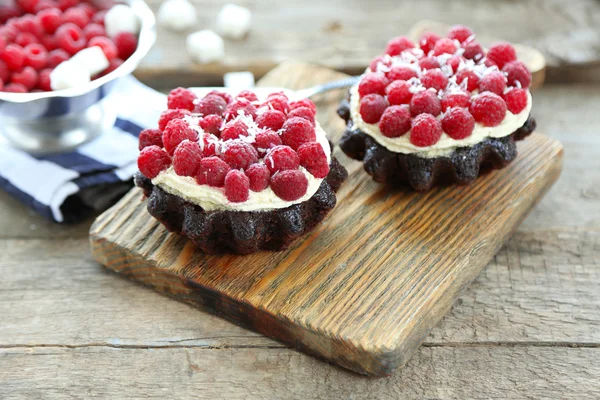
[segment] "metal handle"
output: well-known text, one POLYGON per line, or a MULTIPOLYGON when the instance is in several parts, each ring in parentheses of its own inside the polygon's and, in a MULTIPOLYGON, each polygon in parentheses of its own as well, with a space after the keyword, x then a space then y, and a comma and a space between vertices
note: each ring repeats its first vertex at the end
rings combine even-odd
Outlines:
POLYGON ((319 85, 304 89, 298 90, 297 89, 296 93, 299 97, 306 98, 310 98, 322 93, 333 90, 338 89, 350 87, 357 83, 360 80, 361 76, 352 77, 319 85))

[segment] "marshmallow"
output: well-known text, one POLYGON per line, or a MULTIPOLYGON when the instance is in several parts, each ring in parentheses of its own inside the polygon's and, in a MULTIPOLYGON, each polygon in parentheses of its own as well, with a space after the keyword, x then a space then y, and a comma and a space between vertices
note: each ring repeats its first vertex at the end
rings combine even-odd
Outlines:
POLYGON ((109 67, 109 61, 106 57, 101 47, 97 46, 92 47, 83 49, 68 61, 79 64, 83 68, 88 71, 91 76, 95 76, 109 67))
POLYGON ((225 4, 218 14, 216 24, 218 32, 225 37, 235 39, 240 39, 245 36, 250 29, 251 23, 251 13, 249 9, 233 4, 225 4))
POLYGON ((187 51, 194 60, 200 63, 207 63, 220 60, 224 57, 224 43, 222 38, 211 30, 202 30, 191 34, 187 38, 186 43, 187 51))
POLYGON ((181 31, 186 30, 194 26, 197 21, 197 12, 195 7, 187 0, 166 0, 161 5, 158 12, 158 19, 161 25, 169 29, 176 31, 181 31))
POLYGON ((106 13, 104 23, 105 21, 105 29, 108 36, 112 38, 121 32, 128 32, 137 35, 140 30, 140 22, 138 17, 130 7, 122 4, 119 4, 114 6, 106 13))
POLYGON ((50 76, 51 86, 52 90, 59 90, 80 87, 90 82, 91 78, 89 72, 78 63, 74 63, 69 60, 61 63, 51 72, 50 76))

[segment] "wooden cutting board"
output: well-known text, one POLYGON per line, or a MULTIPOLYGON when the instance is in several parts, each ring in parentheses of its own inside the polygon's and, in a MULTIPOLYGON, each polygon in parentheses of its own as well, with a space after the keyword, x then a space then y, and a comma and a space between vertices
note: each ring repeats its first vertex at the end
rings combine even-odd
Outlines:
MULTIPOLYGON (((362 164, 347 158, 337 149, 337 156, 348 169, 349 177, 338 193, 338 205, 318 228, 284 252, 266 252, 245 256, 203 254, 184 238, 169 233, 148 214, 140 190, 134 189, 117 204, 98 218, 91 228, 90 239, 93 255, 102 264, 122 275, 175 298, 217 313, 225 318, 356 372, 372 375, 385 375, 406 362, 431 329, 449 310, 456 297, 480 272, 560 174, 562 163, 562 145, 537 132, 519 145, 519 156, 509 167, 482 177, 472 186, 439 188, 423 194, 405 190, 389 190, 373 181, 362 169, 362 164)), ((295 63, 285 63, 264 77, 261 85, 300 88, 344 76, 324 68, 295 63)), ((320 120, 335 143, 343 129, 343 123, 334 113, 343 92, 326 94, 318 103, 320 120)))

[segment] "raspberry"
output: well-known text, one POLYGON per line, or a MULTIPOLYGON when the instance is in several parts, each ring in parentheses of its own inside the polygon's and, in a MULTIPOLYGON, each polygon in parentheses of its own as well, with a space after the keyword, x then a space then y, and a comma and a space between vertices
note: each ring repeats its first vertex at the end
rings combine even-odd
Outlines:
POLYGON ((473 31, 469 28, 463 25, 456 25, 452 27, 451 28, 447 37, 454 40, 458 40, 461 44, 462 43, 466 41, 474 35, 473 31))
POLYGON ((155 145, 159 147, 163 147, 162 138, 162 132, 157 129, 145 129, 140 132, 138 148, 141 150, 146 147, 150 146, 155 145))
POLYGON ((312 143, 306 143, 299 147, 298 152, 298 156, 300 160, 300 164, 310 173, 316 178, 321 179, 326 177, 329 172, 329 164, 325 153, 322 147, 319 143, 314 142, 312 143))
POLYGON ((193 92, 187 89, 180 87, 171 90, 167 98, 167 105, 169 109, 186 109, 192 112, 195 108, 194 101, 197 97, 193 92))
POLYGON ((116 59, 118 55, 118 51, 115 45, 112 40, 106 37, 103 36, 99 37, 94 37, 89 40, 87 47, 91 47, 96 46, 100 47, 103 51, 104 54, 109 61, 116 59))
POLYGON ((217 151, 220 147, 218 139, 215 135, 205 133, 202 138, 202 146, 201 148, 203 157, 208 157, 217 155, 217 151))
POLYGON ((364 97, 360 100, 359 111, 361 116, 363 120, 367 123, 373 124, 378 122, 385 109, 388 107, 388 101, 382 96, 378 94, 369 94, 364 97))
POLYGON ((311 123, 305 119, 298 117, 292 117, 285 122, 282 128, 281 138, 283 143, 295 150, 304 143, 311 142, 316 140, 315 130, 311 123))
POLYGON ((202 157, 202 152, 198 143, 198 142, 188 140, 184 140, 176 147, 173 157, 173 168, 176 174, 180 176, 196 176, 202 157))
POLYGON ((137 47, 137 37, 133 34, 129 32, 119 32, 113 39, 114 43, 117 48, 119 58, 125 60, 129 58, 135 51, 137 47))
POLYGON ((426 90, 414 94, 411 100, 410 105, 410 110, 413 117, 423 113, 430 114, 436 116, 440 114, 441 110, 441 103, 435 92, 431 90, 426 90))
POLYGON ((384 67, 384 69, 389 67, 391 64, 391 59, 390 59, 384 55, 380 55, 376 57, 370 62, 370 70, 374 72, 378 71, 380 67, 380 65, 384 67))
POLYGON ((306 194, 308 186, 308 180, 302 171, 298 170, 285 170, 277 173, 271 177, 270 185, 273 191, 277 196, 286 201, 293 201, 299 199, 306 194))
POLYGON ((286 95, 284 91, 280 91, 276 92, 272 92, 267 96, 266 100, 270 100, 271 98, 278 97, 282 97, 287 101, 289 101, 289 99, 287 95, 286 95))
POLYGON ((456 140, 463 139, 471 135, 474 128, 475 122, 474 117, 464 108, 456 107, 448 110, 442 120, 442 128, 447 135, 456 140))
POLYGON ((194 112, 205 116, 213 114, 220 116, 224 113, 227 108, 227 105, 225 101, 222 97, 215 95, 207 95, 207 96, 199 100, 195 106, 194 112))
POLYGON ((258 99, 257 95, 253 92, 249 90, 243 90, 235 97, 238 98, 244 98, 249 101, 253 102, 254 101, 258 101, 258 99))
POLYGON ((61 49, 56 49, 51 51, 50 51, 48 55, 48 61, 47 63, 49 68, 54 68, 61 63, 68 60, 70 57, 68 53, 65 50, 61 49))
POLYGON ((0 6, 0 24, 5 24, 6 22, 12 18, 16 18, 17 17, 21 14, 20 10, 16 7, 8 5, 4 5, 0 6))
POLYGON ((97 12, 92 16, 92 18, 91 19, 93 23, 96 23, 101 25, 104 26, 104 22, 106 14, 108 10, 102 10, 97 12))
POLYGON ((45 69, 44 69, 39 72, 38 83, 38 87, 43 91, 52 91, 51 84, 50 75, 53 69, 47 68, 45 69))
POLYGON ((410 136, 410 140, 413 145, 420 147, 424 147, 433 145, 440 139, 442 132, 442 128, 440 122, 433 116, 429 114, 421 114, 413 119, 410 136))
POLYGON ((469 109, 476 122, 478 122, 488 127, 493 127, 499 125, 504 118, 507 110, 506 102, 499 96, 491 92, 484 92, 475 97, 472 102, 469 109))
POLYGON ((517 81, 522 88, 528 88, 531 83, 531 73, 527 67, 523 62, 519 61, 511 61, 506 64, 501 70, 507 75, 508 85, 511 86, 518 86, 517 81))
POLYGON ((271 129, 275 131, 280 130, 286 120, 286 116, 283 112, 273 109, 269 109, 257 117, 256 120, 257 125, 261 128, 267 128, 271 129))
POLYGON ((19 31, 16 27, 8 25, 6 25, 0 27, 0 36, 4 37, 4 39, 8 42, 14 41, 19 32, 19 31))
POLYGON ((87 16, 90 21, 96 12, 96 8, 90 4, 86 3, 80 3, 76 8, 83 11, 87 16))
POLYGON ((370 94, 374 93, 382 95, 386 94, 385 93, 385 89, 389 82, 383 73, 379 72, 365 74, 361 80, 358 86, 358 90, 360 97, 363 97, 370 94))
POLYGON ((394 81, 386 88, 387 98, 388 102, 393 105, 409 104, 413 94, 410 90, 413 86, 411 84, 405 81, 394 81))
POLYGON ((229 104, 233 101, 233 97, 229 94, 225 92, 221 92, 216 90, 214 90, 210 92, 205 96, 212 95, 216 95, 222 98, 226 101, 227 104, 229 104))
POLYGON ((479 87, 479 93, 488 91, 497 94, 501 97, 506 87, 506 78, 502 72, 498 71, 493 71, 483 76, 484 77, 480 80, 479 87))
POLYGON ((517 60, 516 52, 513 46, 506 42, 501 42, 495 44, 489 48, 487 55, 487 59, 491 61, 501 69, 503 68, 506 63, 517 60))
POLYGON ((225 190, 225 194, 228 200, 233 203, 246 201, 249 197, 249 190, 250 182, 248 177, 242 171, 236 170, 232 170, 227 173, 224 182, 225 190))
POLYGON ((385 53, 391 56, 395 56, 400 54, 402 52, 407 49, 414 48, 415 46, 411 40, 404 36, 400 36, 392 39, 388 41, 386 48, 385 53))
POLYGON ((35 13, 35 8, 39 0, 17 0, 16 2, 20 8, 21 7, 26 13, 28 13, 32 14, 35 13))
POLYGON ((7 81, 9 80, 10 76, 10 71, 6 63, 5 62, 0 60, 0 79, 1 79, 6 82, 7 81))
POLYGON ((280 111, 286 115, 289 111, 289 105, 288 100, 286 96, 278 95, 274 96, 270 95, 263 104, 263 106, 267 106, 268 108, 280 111))
POLYGON ((260 192, 268 187, 271 174, 265 164, 259 163, 255 163, 245 170, 245 173, 249 180, 249 189, 255 192, 260 192))
POLYGON ((425 32, 419 41, 420 48, 421 48, 426 55, 434 48, 435 44, 440 38, 440 36, 432 32, 425 32))
POLYGON ((40 43, 45 47, 45 49, 49 52, 58 48, 57 40, 56 39, 54 35, 46 34, 47 35, 43 35, 40 39, 40 43))
MULTIPOLYGON (((101 37, 106 36, 105 28, 101 25, 96 23, 91 23, 87 25, 86 25, 83 30, 85 36, 88 41, 93 38, 96 37, 101 37)), ((89 43, 88 46, 89 48, 89 43)))
POLYGON ((187 110, 165 110, 161 115, 158 121, 158 126, 161 131, 164 131, 168 123, 172 120, 176 119, 180 119, 186 116, 192 114, 187 110))
POLYGON ((104 72, 103 70, 103 75, 106 75, 114 71, 122 65, 124 61, 122 59, 116 58, 112 60, 109 60, 109 66, 104 72))
POLYGON ((27 88, 21 84, 17 83, 10 83, 4 87, 4 91, 6 92, 19 93, 27 93, 27 88))
POLYGON ((41 11, 49 9, 55 9, 56 5, 53 0, 40 0, 36 6, 35 8, 35 12, 38 13, 41 11))
POLYGON ((398 137, 403 135, 411 129, 411 116, 408 107, 395 105, 387 108, 384 112, 379 123, 379 128, 384 136, 392 138, 398 137))
POLYGON ((466 81, 465 85, 468 92, 471 92, 477 89, 479 85, 480 79, 472 70, 463 69, 456 74, 456 81, 459 85, 466 81))
POLYGON ((30 44, 35 44, 39 42, 36 36, 30 33, 26 32, 22 32, 18 34, 16 40, 15 38, 15 43, 20 46, 24 47, 30 44))
POLYGON ((77 8, 70 8, 65 11, 62 18, 64 23, 72 23, 76 25, 82 29, 88 24, 90 19, 85 11, 81 9, 77 8))
POLYGON ((464 49, 463 56, 464 58, 476 61, 476 62, 483 58, 484 54, 484 50, 482 45, 475 41, 464 44, 464 49))
POLYGON ((62 24, 57 30, 55 34, 58 46, 66 51, 70 54, 73 55, 84 48, 85 48, 86 44, 86 40, 85 36, 82 31, 79 27, 72 23, 62 24))
POLYGON ((11 82, 21 84, 26 87, 28 91, 33 89, 36 85, 38 80, 38 74, 34 68, 27 66, 22 69, 22 70, 17 72, 13 72, 11 78, 11 82))
POLYGON ((442 112, 446 110, 453 107, 459 107, 468 108, 470 105, 470 97, 467 93, 461 92, 457 92, 453 93, 446 93, 441 101, 442 112))
POLYGON ((220 128, 223 121, 221 117, 215 114, 211 114, 204 117, 199 121, 199 125, 203 130, 204 132, 212 134, 219 136, 220 134, 220 128))
POLYGON ((150 179, 154 178, 161 172, 169 167, 171 163, 171 158, 163 149, 155 145, 152 145, 141 150, 137 160, 138 168, 143 175, 150 179))
POLYGON ((67 9, 75 6, 79 4, 80 1, 78 0, 58 0, 56 1, 59 8, 63 11, 67 10, 67 9))
POLYGON ((310 122, 314 127, 315 123, 315 112, 311 109, 307 107, 300 107, 292 110, 288 113, 288 118, 297 117, 303 118, 310 122))
POLYGON ((519 88, 515 88, 510 90, 504 94, 503 98, 509 111, 514 114, 518 114, 526 108, 528 100, 527 92, 526 89, 519 88))
POLYGON ((40 44, 30 44, 24 48, 25 56, 25 65, 33 67, 36 70, 40 70, 46 67, 48 60, 48 53, 44 47, 40 44))
POLYGON ((465 60, 462 56, 459 55, 455 55, 448 59, 447 64, 448 65, 452 68, 453 73, 456 73, 459 67, 465 60))
POLYGON ((188 124, 188 123, 181 119, 172 119, 167 125, 163 131, 163 137, 162 137, 165 150, 171 155, 172 155, 179 144, 186 139, 196 141, 197 139, 197 133, 188 124))
POLYGON ((240 112, 244 115, 251 116, 254 120, 256 117, 256 107, 252 103, 245 99, 241 98, 234 101, 227 106, 224 113, 226 121, 230 121, 238 116, 240 112))
POLYGON ((419 58, 418 64, 421 69, 424 70, 439 68, 440 68, 440 64, 436 58, 431 56, 427 56, 420 59, 419 58))
POLYGON ((6 46, 4 50, 0 54, 0 58, 5 62, 7 66, 10 70, 15 71, 19 70, 24 65, 25 59, 25 53, 22 47, 11 43, 6 46))
POLYGON ((438 40, 435 45, 433 49, 433 55, 437 56, 444 54, 454 54, 457 50, 457 46, 454 40, 447 38, 443 38, 438 40))
POLYGON ((34 15, 26 15, 19 18, 20 31, 30 33, 37 37, 41 36, 43 33, 43 29, 41 25, 37 19, 34 15))
POLYGON ((387 78, 391 81, 401 80, 406 81, 412 78, 418 77, 417 72, 413 69, 409 67, 405 66, 393 66, 387 74, 387 78))
POLYGON ((240 120, 234 120, 226 124, 221 132, 220 137, 222 141, 230 140, 239 138, 241 136, 248 136, 248 128, 245 123, 240 120))
POLYGON ((421 77, 421 82, 425 88, 432 88, 438 91, 444 89, 448 83, 448 79, 443 72, 439 69, 428 69, 421 77))
POLYGON ((241 140, 234 140, 229 142, 222 156, 222 159, 235 169, 245 169, 258 161, 258 154, 255 148, 250 144, 241 140))
POLYGON ((305 98, 295 101, 289 103, 290 107, 290 111, 300 107, 306 107, 310 109, 316 114, 317 109, 316 106, 313 101, 305 98))
POLYGON ((260 132, 255 136, 255 140, 254 145, 258 152, 262 153, 274 147, 282 144, 281 137, 274 132, 270 130, 263 131, 265 132, 260 132))
POLYGON ((278 171, 289 170, 293 170, 298 168, 300 164, 300 160, 298 155, 291 147, 284 145, 280 145, 272 148, 268 151, 264 159, 265 164, 271 173, 274 173, 278 171))
POLYGON ((200 166, 196 179, 199 184, 207 184, 214 187, 222 187, 224 184, 225 178, 227 174, 231 169, 226 162, 215 156, 203 158, 200 162, 200 166))

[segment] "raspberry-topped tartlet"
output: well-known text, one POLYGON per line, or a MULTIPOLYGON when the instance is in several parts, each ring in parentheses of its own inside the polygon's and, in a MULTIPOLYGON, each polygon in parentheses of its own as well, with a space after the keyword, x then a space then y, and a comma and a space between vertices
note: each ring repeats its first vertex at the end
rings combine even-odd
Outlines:
POLYGON ((138 165, 140 172, 136 177, 136 184, 141 187, 148 198, 148 211, 170 230, 186 236, 205 252, 230 252, 244 254, 262 250, 279 250, 287 248, 294 240, 314 228, 336 204, 335 193, 348 174, 332 155, 330 145, 323 130, 315 120, 316 107, 312 101, 305 99, 291 101, 283 92, 273 93, 261 100, 252 91, 243 91, 234 97, 227 93, 214 91, 199 99, 190 90, 179 88, 172 91, 168 98, 168 110, 163 112, 158 122, 158 129, 147 129, 140 134, 138 165))
POLYGON ((486 51, 477 41, 472 31, 465 26, 454 26, 445 39, 433 33, 425 33, 417 45, 404 36, 389 40, 385 53, 374 59, 358 84, 351 88, 349 101, 342 104, 338 112, 348 124, 339 146, 348 156, 363 161, 365 170, 377 181, 392 184, 408 184, 417 190, 427 190, 437 183, 449 183, 468 184, 473 182, 484 168, 503 168, 516 157, 516 141, 523 139, 535 129, 535 122, 530 116, 532 101, 529 90, 531 74, 525 65, 518 60, 514 49, 509 43, 497 43, 486 51))

